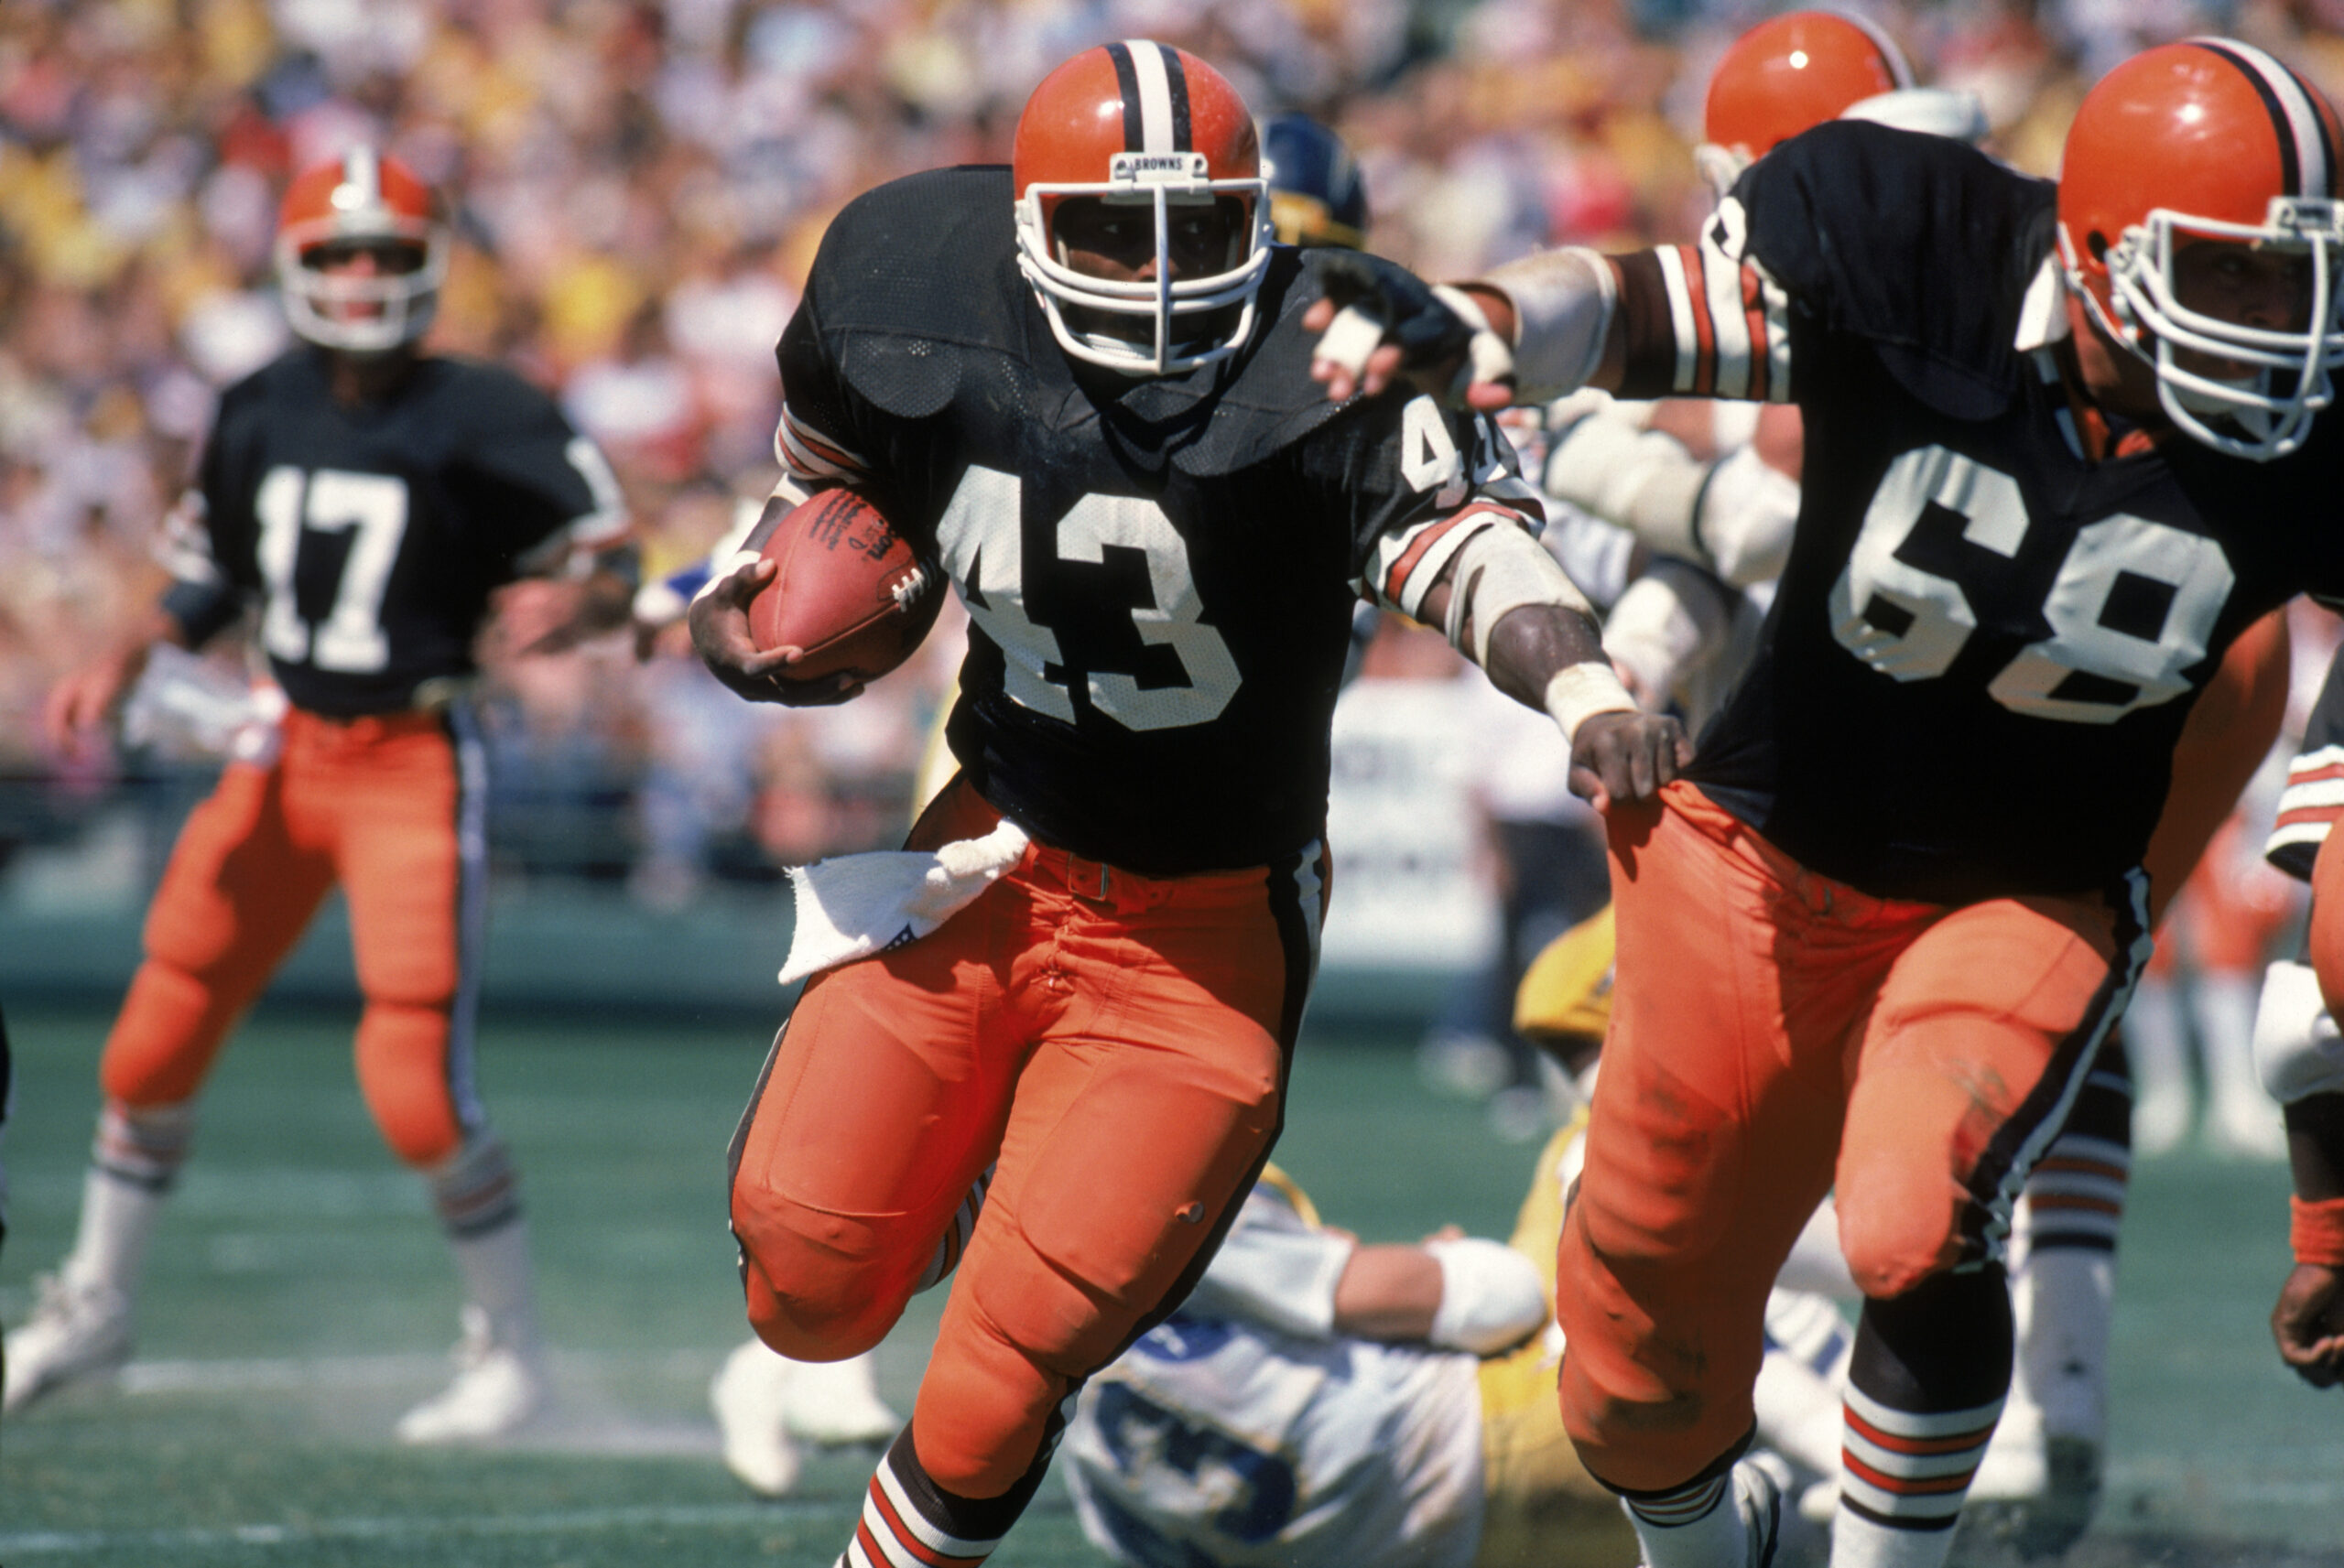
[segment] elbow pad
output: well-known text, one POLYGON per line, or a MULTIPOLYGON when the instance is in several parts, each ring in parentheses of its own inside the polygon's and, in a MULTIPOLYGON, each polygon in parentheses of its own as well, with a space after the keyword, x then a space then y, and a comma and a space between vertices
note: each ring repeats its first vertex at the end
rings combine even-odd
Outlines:
POLYGON ((1666 694, 1674 691, 1682 678, 1713 658, 1731 632, 1731 611, 1712 579, 1681 561, 1661 561, 1630 586, 1614 605, 1605 623, 1602 639, 1605 654, 1633 670, 1648 693, 1666 694))
POLYGON ((1706 560, 1719 578, 1742 589, 1780 576, 1789 554, 1802 495, 1797 482, 1763 460, 1754 449, 1744 447, 1721 459, 1709 472, 1692 519, 1691 533, 1699 553, 1692 558, 1706 560))
POLYGON ((1546 489, 1558 499, 1632 531, 1656 551, 1693 559, 1703 557, 1694 522, 1710 470, 1671 436, 1644 428, 1631 415, 1616 406, 1600 407, 1571 425, 1552 446, 1546 466, 1546 489))
POLYGON ((1617 301, 1617 285, 1610 262, 1599 253, 1581 246, 1538 253, 1496 268, 1481 281, 1507 295, 1517 318, 1512 353, 1519 402, 1544 401, 1580 388, 1600 364, 1617 301))
POLYGON ((2284 1106, 2317 1094, 2344 1092, 2344 1038, 2326 1007, 2315 970, 2303 963, 2283 960, 2268 966, 2252 1033, 2252 1054, 2264 1087, 2284 1106))
POLYGON ((1443 1293, 1427 1339, 1435 1347, 1487 1356, 1512 1347, 1542 1328, 1552 1315, 1539 1270, 1530 1259, 1504 1245, 1486 1238, 1464 1238, 1427 1242, 1425 1249, 1439 1263, 1443 1293))

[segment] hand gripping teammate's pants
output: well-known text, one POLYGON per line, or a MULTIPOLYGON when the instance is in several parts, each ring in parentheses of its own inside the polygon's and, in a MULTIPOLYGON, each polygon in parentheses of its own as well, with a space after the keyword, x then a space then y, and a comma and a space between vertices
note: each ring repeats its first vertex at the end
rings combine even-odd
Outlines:
MULTIPOLYGON (((1841 1245, 1854 1277, 1891 1331, 1910 1317, 1991 1382, 1997 1331, 2002 1386, 2009 1380, 2008 1310, 1991 1263, 2024 1174, 2056 1131, 2147 951, 2138 877, 2128 910, 2091 898, 2006 898, 1961 908, 1881 900, 1807 871, 1682 782, 1652 812, 1613 815, 1611 830, 1618 931, 1618 981, 1581 1183, 1558 1249, 1558 1313, 1568 1341, 1560 1386, 1565 1421, 1591 1473, 1628 1493, 1666 1493, 1730 1460, 1750 1431, 1764 1301, 1780 1264, 1816 1204, 1835 1186, 1841 1245), (1890 1306, 1960 1296, 1960 1310, 1890 1306), (1970 1336, 1967 1313, 2002 1316, 1970 1336)), ((1988 1434, 2002 1394, 1997 1386, 1967 1407, 1915 1414, 1915 1433, 1950 1433, 1959 1415, 1979 1412, 1988 1434)), ((1952 1438, 1889 1434, 1888 1448, 1919 1450, 1952 1438)), ((1903 1419, 1872 1402, 1872 1425, 1903 1419)), ((1867 1397, 1861 1366, 1850 1421, 1867 1397)))
MULTIPOLYGON (((1006 1528, 971 1500, 1023 1499, 1046 1461, 1069 1393, 1184 1298, 1266 1157, 1280 1126, 1287 1063, 1312 966, 1324 882, 1318 847, 1271 868, 1170 879, 1137 876, 1036 844, 979 899, 927 938, 813 979, 783 1032, 733 1144, 732 1210, 753 1326, 770 1346, 796 1359, 835 1360, 871 1347, 893 1325, 969 1188, 999 1162, 946 1308, 909 1428, 875 1482, 865 1529, 899 1529, 906 1494, 960 1556, 1006 1528)), ((925 813, 909 844, 928 848, 987 832, 1000 817, 966 783, 955 783, 925 813)))

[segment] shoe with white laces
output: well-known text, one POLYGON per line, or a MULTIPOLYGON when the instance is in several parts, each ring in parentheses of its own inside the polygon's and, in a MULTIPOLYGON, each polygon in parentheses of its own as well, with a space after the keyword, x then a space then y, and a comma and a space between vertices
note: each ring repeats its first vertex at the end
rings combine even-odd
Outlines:
POLYGON ((464 1337, 455 1351, 459 1370, 448 1388, 406 1412, 394 1429, 398 1441, 414 1446, 484 1442, 509 1434, 527 1423, 544 1406, 548 1390, 540 1355, 534 1350, 494 1342, 486 1313, 468 1304, 463 1310, 464 1337))
POLYGON ((873 1357, 868 1352, 835 1363, 792 1363, 781 1397, 787 1433, 796 1437, 825 1447, 885 1444, 893 1438, 904 1422, 876 1393, 873 1357))
POLYGON ((37 1281, 38 1305, 26 1325, 5 1336, 5 1395, 0 1395, 0 1410, 12 1414, 60 1386, 117 1369, 129 1358, 133 1344, 131 1303, 125 1293, 110 1286, 77 1283, 60 1275, 41 1275, 37 1281))
POLYGON ((791 1491, 801 1469, 800 1456, 789 1435, 785 1411, 789 1384, 803 1368, 777 1355, 754 1337, 733 1350, 711 1383, 710 1399, 722 1438, 722 1456, 729 1470, 753 1491, 766 1497, 781 1497, 791 1491))

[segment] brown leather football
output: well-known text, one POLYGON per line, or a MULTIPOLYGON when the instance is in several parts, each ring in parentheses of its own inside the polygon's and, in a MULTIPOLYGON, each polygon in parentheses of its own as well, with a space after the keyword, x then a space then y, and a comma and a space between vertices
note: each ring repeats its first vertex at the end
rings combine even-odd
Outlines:
POLYGON ((804 656, 779 674, 786 679, 805 680, 849 670, 869 680, 893 671, 911 654, 932 624, 943 596, 938 568, 920 561, 909 544, 869 501, 843 488, 820 492, 788 513, 763 547, 762 557, 776 564, 776 574, 749 604, 750 633, 761 650, 796 646, 804 656))

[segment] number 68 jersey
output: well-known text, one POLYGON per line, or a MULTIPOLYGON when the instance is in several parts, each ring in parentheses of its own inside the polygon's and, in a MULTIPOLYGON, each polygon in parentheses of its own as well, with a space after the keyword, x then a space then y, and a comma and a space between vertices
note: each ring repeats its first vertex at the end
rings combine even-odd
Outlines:
POLYGON ((2069 327, 2053 243, 2055 189, 1945 139, 1839 121, 1785 143, 1746 172, 1698 244, 1620 257, 1630 397, 1684 394, 1796 401, 1805 416, 1804 497, 1792 548, 1753 665, 1703 736, 1689 776, 1712 798, 1808 867, 1878 895, 1940 902, 2104 890, 2140 859, 2165 800, 2173 750, 2190 703, 2240 630, 2295 593, 2344 591, 2344 434, 2330 413, 2295 455, 2264 464, 2227 457, 2184 436, 2130 432, 2101 462, 2088 459, 2060 364, 2069 327))
POLYGON ((1265 864, 1321 835, 1327 804, 1329 719, 1359 597, 1411 613, 1457 546, 1481 526, 1530 526, 1538 503, 1514 472, 1511 449, 1486 420, 1392 396, 1333 406, 1309 377, 1300 312, 1320 294, 1308 253, 1275 249, 1258 301, 1259 326, 1235 357, 1182 376, 1143 380, 1069 363, 1016 267, 1008 171, 972 167, 916 174, 866 193, 832 222, 778 353, 786 406, 776 446, 785 464, 808 487, 848 482, 870 496, 925 557, 942 566, 971 614, 971 648, 947 736, 978 792, 1040 839, 1078 854, 1157 876, 1265 864))
POLYGON ((332 398, 324 351, 302 345, 225 390, 193 487, 169 520, 161 554, 176 581, 164 604, 198 643, 222 628, 248 599, 260 605, 260 644, 293 707, 340 719, 415 707, 425 683, 462 678, 473 671, 472 647, 497 587, 560 564, 570 550, 615 542, 627 525, 616 482, 598 449, 573 429, 546 394, 503 369, 467 360, 428 356, 383 400, 353 407, 332 398))

